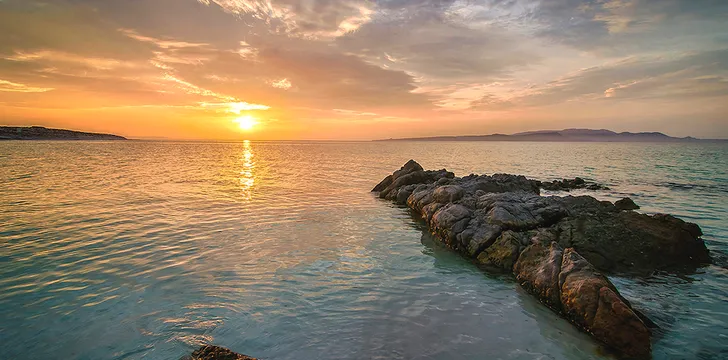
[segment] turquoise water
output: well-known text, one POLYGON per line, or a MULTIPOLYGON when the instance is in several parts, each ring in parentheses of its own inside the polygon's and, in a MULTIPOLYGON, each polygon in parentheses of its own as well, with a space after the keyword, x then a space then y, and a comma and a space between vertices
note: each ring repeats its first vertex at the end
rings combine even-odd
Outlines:
MULTIPOLYGON (((373 197, 368 190, 411 157, 427 168, 447 168, 457 174, 514 172, 542 180, 580 176, 608 184, 613 190, 590 193, 608 200, 630 195, 646 212, 670 212, 702 226, 709 249, 728 253, 728 145, 719 144, 497 143, 300 143, 276 142, 204 143, 132 142, 0 142, 0 359, 177 359, 207 341, 265 359, 609 359, 595 342, 528 296, 508 275, 487 274, 435 242, 408 211, 373 197)), ((728 359, 728 269, 711 265, 689 275, 660 274, 642 279, 612 278, 625 295, 662 326, 654 341, 655 359, 728 359)))

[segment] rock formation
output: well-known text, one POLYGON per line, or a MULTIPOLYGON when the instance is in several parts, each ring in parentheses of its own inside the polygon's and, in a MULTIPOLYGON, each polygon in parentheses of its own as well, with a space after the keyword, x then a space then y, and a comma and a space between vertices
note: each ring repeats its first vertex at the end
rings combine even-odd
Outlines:
POLYGON ((183 357, 183 360, 257 360, 257 359, 244 355, 238 354, 230 350, 221 347, 209 345, 204 345, 199 349, 195 350, 190 356, 183 357))
MULTIPOLYGON (((631 200, 618 202, 620 206, 588 196, 545 197, 539 195, 542 183, 522 176, 503 174, 457 177, 445 170, 427 171, 412 159, 399 170, 388 176, 373 189, 380 197, 409 207, 422 216, 433 234, 446 245, 485 266, 513 272, 521 285, 545 304, 625 357, 648 358, 651 352, 650 329, 654 324, 633 308, 619 293, 609 279, 600 272, 649 274, 654 271, 696 267, 710 261, 708 251, 700 237, 702 233, 699 227, 669 215, 659 214, 651 216, 630 211, 636 206, 631 200)), ((580 186, 586 182, 575 180, 580 186)))
POLYGON ((575 177, 574 179, 568 179, 556 180, 549 182, 542 182, 540 187, 546 190, 559 191, 569 191, 573 189, 603 190, 609 190, 609 188, 603 185, 587 181, 579 177, 575 177))
POLYGON ((620 200, 619 200, 614 203, 615 207, 619 210, 636 210, 640 208, 639 206, 634 203, 634 201, 629 198, 624 198, 620 200))

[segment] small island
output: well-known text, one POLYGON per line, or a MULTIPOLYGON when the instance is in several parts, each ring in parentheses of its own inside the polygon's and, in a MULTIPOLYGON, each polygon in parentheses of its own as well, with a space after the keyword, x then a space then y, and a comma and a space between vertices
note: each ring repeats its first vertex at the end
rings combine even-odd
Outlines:
POLYGON ((124 137, 110 134, 84 132, 60 129, 54 129, 37 126, 25 127, 0 126, 0 140, 128 140, 124 137))

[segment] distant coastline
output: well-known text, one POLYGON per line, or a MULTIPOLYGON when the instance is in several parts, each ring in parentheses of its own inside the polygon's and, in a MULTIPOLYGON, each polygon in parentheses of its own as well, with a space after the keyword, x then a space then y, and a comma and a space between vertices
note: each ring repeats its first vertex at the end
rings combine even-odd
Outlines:
POLYGON ((128 140, 124 137, 112 134, 94 133, 60 129, 54 129, 37 126, 25 127, 0 126, 0 140, 128 140))
POLYGON ((602 129, 597 130, 589 129, 565 129, 563 130, 547 130, 523 132, 509 135, 505 134, 475 135, 447 136, 420 137, 408 138, 395 138, 375 140, 373 141, 515 141, 554 142, 726 142, 728 139, 700 139, 692 137, 674 137, 658 132, 640 132, 636 133, 628 132, 624 132, 618 133, 610 130, 602 129))

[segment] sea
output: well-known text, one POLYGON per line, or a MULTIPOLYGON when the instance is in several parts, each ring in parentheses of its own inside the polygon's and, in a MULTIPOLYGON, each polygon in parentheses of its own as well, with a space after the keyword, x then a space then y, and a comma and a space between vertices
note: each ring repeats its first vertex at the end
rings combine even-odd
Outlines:
POLYGON ((214 344, 266 360, 350 359, 614 359, 609 351, 525 292, 510 274, 489 273, 435 241, 417 216, 370 193, 372 187, 412 158, 428 169, 446 168, 457 175, 505 173, 522 174, 537 180, 580 177, 608 185, 611 190, 575 192, 611 201, 630 196, 645 213, 670 213, 701 226, 706 244, 718 261, 689 274, 657 273, 647 277, 610 277, 622 294, 660 326, 652 338, 654 359, 728 359, 728 221, 728 143, 540 143, 518 142, 307 142, 0 141, 0 359, 179 359, 203 344, 214 344))

